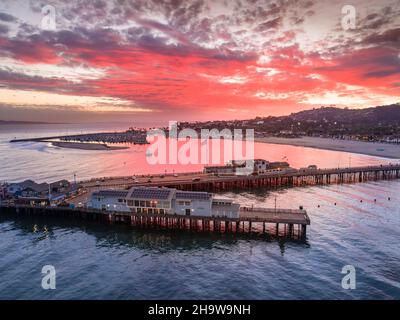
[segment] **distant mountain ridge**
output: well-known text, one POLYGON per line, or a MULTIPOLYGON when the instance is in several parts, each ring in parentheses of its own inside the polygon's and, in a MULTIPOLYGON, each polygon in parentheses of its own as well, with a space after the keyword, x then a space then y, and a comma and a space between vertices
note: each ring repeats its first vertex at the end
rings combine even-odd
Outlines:
POLYGON ((316 109, 300 111, 301 112, 293 113, 289 116, 277 117, 280 118, 287 118, 296 121, 318 120, 325 119, 332 121, 349 122, 358 122, 362 121, 373 122, 378 122, 399 123, 400 119, 400 104, 395 104, 391 105, 381 106, 363 109, 350 109, 346 108, 344 109, 333 107, 323 107, 316 109))
POLYGON ((61 124, 59 123, 54 123, 44 122, 26 121, 8 120, 0 120, 0 125, 9 125, 26 124, 61 124))
POLYGON ((258 117, 249 120, 217 121, 190 123, 180 123, 181 128, 209 129, 216 128, 220 129, 225 128, 233 129, 238 128, 244 129, 251 128, 260 133, 265 133, 275 135, 279 134, 296 135, 311 135, 334 136, 346 135, 379 136, 387 136, 400 135, 400 104, 393 104, 362 109, 355 109, 331 107, 324 107, 301 111, 285 116, 278 116, 258 117))

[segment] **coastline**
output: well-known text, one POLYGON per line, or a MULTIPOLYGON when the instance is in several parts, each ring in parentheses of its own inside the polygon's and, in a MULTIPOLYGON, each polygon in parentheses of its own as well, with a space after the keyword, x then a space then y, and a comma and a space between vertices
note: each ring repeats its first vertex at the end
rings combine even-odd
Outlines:
POLYGON ((91 143, 68 142, 60 142, 48 141, 46 142, 51 142, 53 146, 54 146, 62 148, 68 148, 86 150, 121 150, 128 149, 128 147, 116 146, 109 146, 105 144, 91 143))
POLYGON ((348 140, 338 140, 329 138, 309 137, 292 138, 272 137, 264 137, 262 138, 255 138, 254 141, 257 142, 275 144, 288 145, 313 148, 327 150, 361 154, 393 159, 400 159, 400 145, 396 145, 374 142, 368 142, 348 140))

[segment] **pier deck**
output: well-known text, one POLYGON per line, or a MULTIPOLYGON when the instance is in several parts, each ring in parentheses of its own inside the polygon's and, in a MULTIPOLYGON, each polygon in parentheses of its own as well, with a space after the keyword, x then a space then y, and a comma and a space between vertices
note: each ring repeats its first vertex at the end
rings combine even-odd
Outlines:
POLYGON ((338 183, 354 183, 358 182, 396 179, 400 178, 400 164, 343 168, 311 169, 299 170, 293 169, 270 172, 254 175, 229 175, 219 176, 200 172, 186 173, 175 175, 170 174, 162 175, 126 177, 111 177, 100 179, 95 179, 81 182, 82 187, 94 190, 97 188, 129 188, 133 186, 160 187, 168 187, 191 191, 206 191, 211 192, 226 191, 234 189, 248 189, 260 187, 273 188, 284 186, 295 186, 320 185, 338 183))
POLYGON ((125 224, 140 228, 148 228, 182 230, 224 233, 253 233, 264 234, 269 233, 265 225, 274 224, 274 232, 277 236, 281 234, 292 237, 292 236, 305 239, 306 235, 306 227, 310 224, 310 220, 305 210, 280 209, 250 208, 242 208, 237 219, 224 217, 210 216, 189 216, 166 214, 157 214, 112 212, 82 208, 76 209, 60 207, 36 207, 21 205, 10 205, 6 206, 0 206, 0 214, 6 214, 36 216, 45 216, 78 218, 84 220, 92 220, 106 222, 112 224, 118 223, 125 224))
POLYGON ((240 219, 245 220, 257 222, 274 223, 295 224, 306 225, 310 225, 310 219, 307 214, 306 210, 281 209, 259 208, 240 208, 240 219))

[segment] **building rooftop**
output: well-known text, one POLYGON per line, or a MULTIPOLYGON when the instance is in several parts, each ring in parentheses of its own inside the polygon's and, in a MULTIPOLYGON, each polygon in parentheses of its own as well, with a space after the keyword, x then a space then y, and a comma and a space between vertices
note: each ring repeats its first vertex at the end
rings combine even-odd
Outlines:
POLYGON ((128 190, 102 190, 94 192, 93 192, 92 196, 97 197, 114 197, 123 198, 127 197, 127 196, 129 192, 128 190))
POLYGON ((60 181, 53 182, 49 184, 51 188, 52 187, 66 187, 70 185, 68 184, 70 184, 68 180, 62 179, 64 180, 58 180, 60 181))
POLYGON ((232 169, 233 167, 234 166, 227 164, 229 165, 217 165, 205 166, 205 168, 210 168, 208 169, 215 168, 228 168, 232 169))
POLYGON ((129 190, 127 197, 137 199, 150 199, 148 200, 155 199, 166 200, 171 199, 174 194, 176 190, 177 189, 168 188, 146 187, 136 187, 138 188, 133 188, 129 190))
POLYGON ((217 204, 213 203, 212 206, 212 211, 215 216, 217 211, 235 210, 239 210, 240 206, 240 204, 234 203, 226 204, 228 203, 219 203, 217 204))
POLYGON ((48 190, 48 184, 46 183, 41 183, 39 184, 31 180, 26 180, 22 182, 12 183, 11 186, 17 185, 21 187, 23 189, 28 189, 28 188, 37 192, 43 192, 48 190))
POLYGON ((180 199, 197 200, 208 200, 213 197, 211 193, 203 192, 199 192, 181 191, 177 191, 176 194, 176 199, 180 199))
POLYGON ((213 203, 217 203, 221 202, 228 203, 233 203, 233 199, 223 198, 214 198, 213 201, 213 203))

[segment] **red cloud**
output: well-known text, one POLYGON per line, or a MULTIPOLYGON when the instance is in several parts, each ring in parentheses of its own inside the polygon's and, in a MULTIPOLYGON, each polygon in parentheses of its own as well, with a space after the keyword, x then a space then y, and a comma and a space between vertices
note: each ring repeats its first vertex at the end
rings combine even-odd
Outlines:
MULTIPOLYGON (((75 95, 109 96, 131 101, 135 105, 153 109, 166 117, 185 115, 194 118, 249 117, 260 115, 288 113, 304 107, 302 103, 306 94, 321 94, 328 91, 335 91, 346 94, 346 85, 360 87, 372 94, 394 95, 399 93, 398 81, 400 72, 398 52, 393 47, 377 46, 354 50, 350 47, 343 47, 340 54, 333 52, 328 58, 317 53, 304 53, 298 44, 284 45, 295 40, 295 31, 285 32, 263 53, 251 49, 240 51, 231 43, 216 49, 207 49, 190 41, 189 36, 184 35, 170 27, 143 19, 136 19, 146 28, 152 28, 164 33, 166 37, 157 37, 138 29, 128 31, 126 40, 117 32, 106 29, 96 29, 90 30, 82 28, 72 31, 46 32, 14 39, 0 38, 0 54, 27 64, 42 64, 69 66, 84 66, 105 69, 105 77, 85 80, 78 85, 66 80, 27 76, 10 70, 0 73, 1 84, 9 88, 52 91, 75 95), (258 61, 261 53, 269 58, 262 62, 258 61), (178 43, 167 43, 172 38, 178 43), (227 116, 227 110, 236 111, 227 116)), ((221 41, 232 42, 234 37, 222 28, 215 34, 221 41)), ((262 24, 276 27, 281 23, 279 19, 262 24)))

